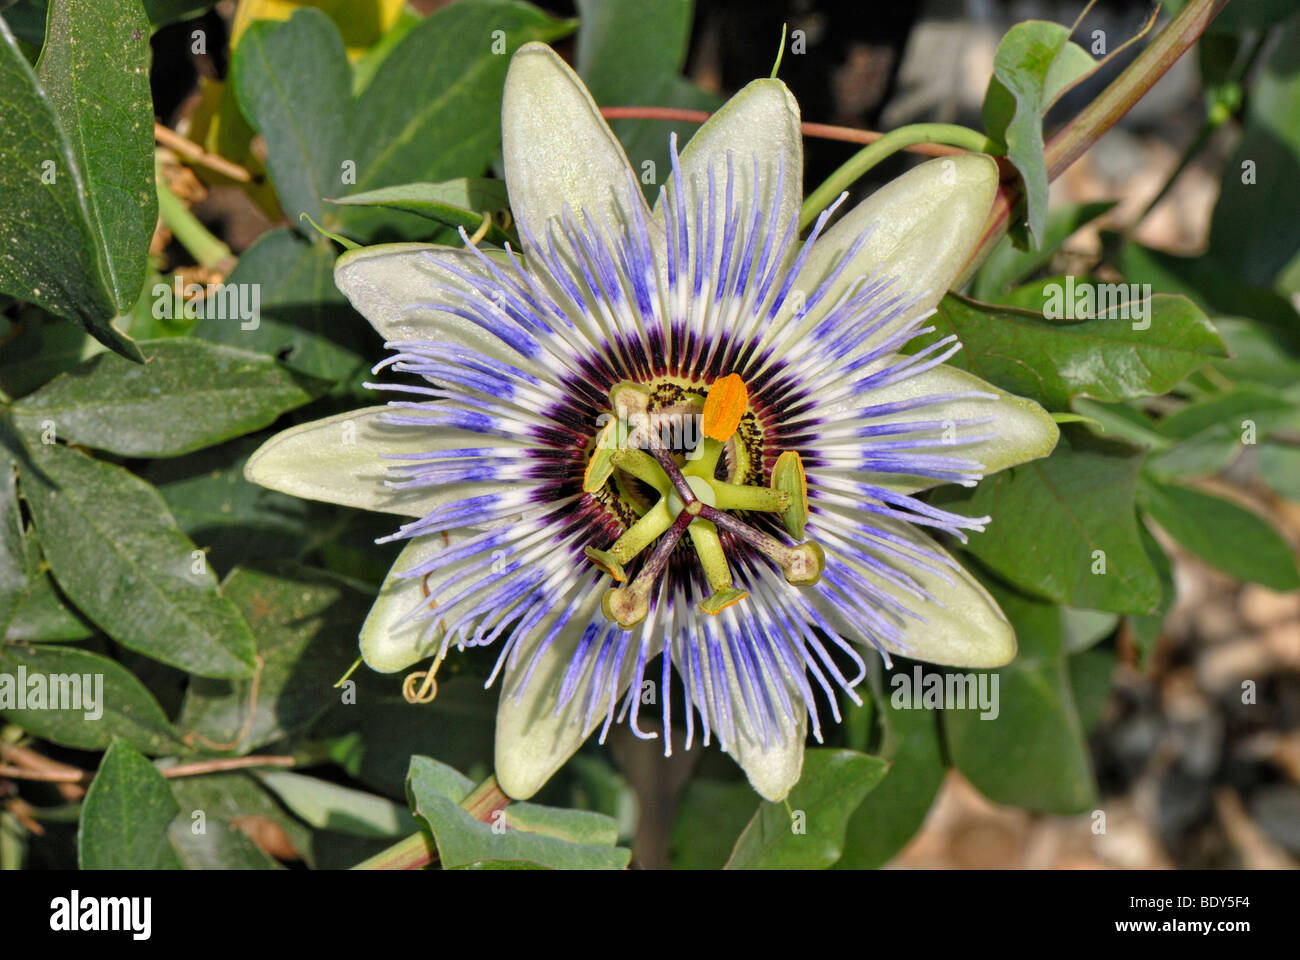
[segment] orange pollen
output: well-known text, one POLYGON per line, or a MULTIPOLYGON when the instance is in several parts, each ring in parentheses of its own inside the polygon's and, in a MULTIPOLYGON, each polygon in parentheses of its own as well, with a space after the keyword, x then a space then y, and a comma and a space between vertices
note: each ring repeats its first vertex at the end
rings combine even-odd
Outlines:
POLYGON ((732 373, 714 382, 710 388, 703 407, 702 430, 704 436, 722 442, 730 439, 737 429, 748 405, 748 388, 739 374, 732 373))

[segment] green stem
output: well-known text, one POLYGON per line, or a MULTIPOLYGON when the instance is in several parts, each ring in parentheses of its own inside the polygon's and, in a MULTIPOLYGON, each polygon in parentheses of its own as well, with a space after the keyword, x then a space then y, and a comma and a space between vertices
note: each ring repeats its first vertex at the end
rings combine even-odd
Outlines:
POLYGON ((428 838, 422 831, 410 836, 370 858, 354 866, 353 870, 404 870, 421 868, 432 862, 434 855, 428 838))
POLYGON ((807 228, 835 198, 872 168, 891 155, 909 147, 926 143, 939 143, 979 152, 996 152, 999 147, 984 135, 967 127, 943 123, 919 123, 898 128, 865 147, 848 160, 807 197, 801 210, 800 230, 807 228))
POLYGON ((231 249, 207 230, 180 199, 168 188, 163 177, 157 176, 157 187, 160 217, 177 241, 194 257, 197 264, 208 269, 228 269, 234 258, 231 249))

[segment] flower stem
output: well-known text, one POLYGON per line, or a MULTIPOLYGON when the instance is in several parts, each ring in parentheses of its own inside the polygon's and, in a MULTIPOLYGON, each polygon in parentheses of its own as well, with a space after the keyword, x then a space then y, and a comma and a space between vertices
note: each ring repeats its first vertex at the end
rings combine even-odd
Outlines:
POLYGON ((843 191, 876 165, 896 152, 918 144, 940 143, 972 151, 991 153, 997 151, 997 145, 983 134, 969 128, 947 123, 919 123, 901 127, 882 136, 850 158, 805 199, 800 216, 800 230, 804 229, 814 221, 819 213, 843 191))
POLYGON ((205 268, 228 270, 235 260, 230 248, 207 230, 180 199, 170 189, 160 174, 157 178, 157 188, 160 218, 172 233, 173 237, 195 258, 196 263, 205 268))

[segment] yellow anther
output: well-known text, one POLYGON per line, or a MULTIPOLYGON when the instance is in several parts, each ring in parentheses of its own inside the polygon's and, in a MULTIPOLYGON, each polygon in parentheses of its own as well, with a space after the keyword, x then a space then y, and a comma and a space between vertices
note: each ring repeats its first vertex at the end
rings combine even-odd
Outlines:
POLYGON ((702 418, 702 432, 705 437, 724 442, 732 437, 748 407, 748 391, 745 382, 738 374, 732 373, 713 383, 704 402, 702 418))
POLYGON ((789 503, 780 511, 784 525, 791 536, 797 540, 802 540, 809 513, 808 505, 806 476, 800 456, 796 451, 785 451, 778 458, 773 468, 771 480, 771 488, 787 495, 789 503))

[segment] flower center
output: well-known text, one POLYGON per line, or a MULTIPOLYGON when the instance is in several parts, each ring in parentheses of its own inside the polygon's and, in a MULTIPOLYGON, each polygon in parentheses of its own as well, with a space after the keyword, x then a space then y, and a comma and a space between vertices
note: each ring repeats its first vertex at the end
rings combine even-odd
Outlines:
POLYGON ((606 615, 627 629, 644 620, 671 557, 682 538, 688 536, 711 592, 697 604, 712 616, 749 595, 734 583, 723 540, 773 562, 792 585, 812 585, 819 579, 825 563, 823 549, 809 541, 790 545, 739 518, 735 513, 777 513, 790 537, 801 541, 808 514, 806 482, 798 452, 785 451, 777 459, 769 484, 762 479, 761 459, 737 435, 748 411, 748 389, 741 378, 733 373, 712 383, 699 406, 680 391, 668 405, 656 399, 666 385, 647 386, 629 381, 618 382, 610 391, 610 413, 595 437, 582 488, 589 494, 611 491, 638 516, 608 549, 585 548, 586 557, 620 584, 607 590, 601 602, 606 615), (639 569, 630 580, 626 567, 639 558, 639 569), (730 449, 730 469, 723 459, 730 449), (754 473, 758 482, 743 482, 754 473))

